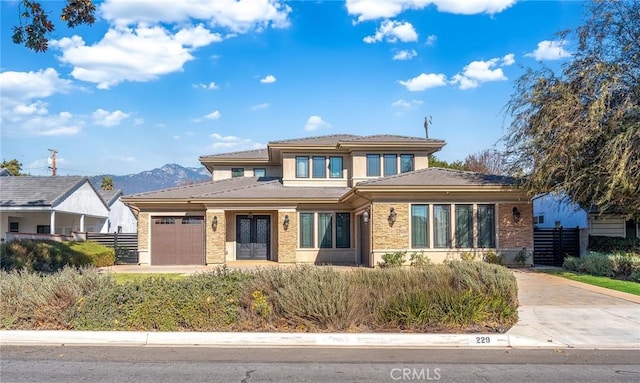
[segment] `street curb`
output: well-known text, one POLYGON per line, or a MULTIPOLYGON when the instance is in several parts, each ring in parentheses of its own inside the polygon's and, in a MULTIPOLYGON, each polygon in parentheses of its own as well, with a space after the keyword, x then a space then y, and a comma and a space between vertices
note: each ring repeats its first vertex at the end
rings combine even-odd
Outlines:
POLYGON ((235 332, 138 332, 116 331, 97 331, 1 330, 0 335, 0 345, 79 345, 134 346, 182 346, 237 347, 342 347, 365 348, 547 348, 628 349, 640 349, 640 345, 635 343, 610 345, 569 345, 557 342, 542 341, 519 336, 504 334, 418 334, 396 333, 295 333, 235 332))

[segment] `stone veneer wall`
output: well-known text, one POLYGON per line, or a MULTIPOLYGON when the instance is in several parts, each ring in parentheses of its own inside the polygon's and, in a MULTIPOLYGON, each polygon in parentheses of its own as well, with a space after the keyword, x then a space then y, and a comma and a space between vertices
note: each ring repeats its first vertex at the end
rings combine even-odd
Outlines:
POLYGON ((530 203, 506 203, 498 205, 498 224, 499 228, 498 235, 498 245, 500 249, 519 249, 526 248, 530 251, 533 251, 534 242, 533 237, 533 205, 530 203), (515 223, 513 219, 513 206, 517 207, 521 214, 519 223, 515 223))
POLYGON ((224 211, 206 211, 205 230, 206 264, 221 264, 225 262, 226 238, 226 221, 224 211), (217 216, 218 223, 215 232, 212 227, 213 216, 217 216))
POLYGON ((137 222, 138 238, 138 251, 149 251, 149 222, 150 216, 149 218, 149 213, 139 213, 137 222))
POLYGON ((372 227, 372 246, 374 251, 399 249, 404 250, 409 248, 410 219, 409 214, 409 203, 374 203, 370 220, 372 227), (391 226, 388 220, 391 206, 395 209, 396 215, 396 222, 391 226))
POLYGON ((298 230, 298 223, 296 211, 288 212, 278 211, 278 218, 276 224, 278 228, 278 236, 277 261, 281 263, 286 262, 291 263, 296 262, 297 236, 298 230), (289 226, 287 230, 285 230, 283 224, 285 215, 289 215, 289 226))

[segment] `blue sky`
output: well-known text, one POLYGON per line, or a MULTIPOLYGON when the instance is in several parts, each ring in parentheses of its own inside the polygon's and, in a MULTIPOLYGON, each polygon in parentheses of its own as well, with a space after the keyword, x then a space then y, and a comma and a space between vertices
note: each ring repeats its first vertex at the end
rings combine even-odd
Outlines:
MULTIPOLYGON (((49 149, 57 149, 58 175, 130 174, 172 163, 199 167, 198 156, 258 148, 273 140, 342 133, 424 136, 424 116, 433 116, 429 137, 447 140, 447 145, 437 156, 448 161, 462 160, 469 154, 494 147, 503 134, 507 120, 503 110, 513 91, 513 83, 527 67, 548 66, 555 69, 569 60, 576 41, 558 41, 555 32, 581 25, 583 1, 449 0, 351 0, 345 1, 207 0, 184 1, 162 0, 109 0, 99 3, 98 21, 92 26, 68 30, 58 21, 47 53, 35 53, 11 42, 10 28, 17 23, 18 1, 0 2, 2 20, 0 77, 1 107, 1 158, 20 160, 25 171, 35 175, 48 175, 49 149)), ((44 1, 55 22, 64 2, 44 1)))

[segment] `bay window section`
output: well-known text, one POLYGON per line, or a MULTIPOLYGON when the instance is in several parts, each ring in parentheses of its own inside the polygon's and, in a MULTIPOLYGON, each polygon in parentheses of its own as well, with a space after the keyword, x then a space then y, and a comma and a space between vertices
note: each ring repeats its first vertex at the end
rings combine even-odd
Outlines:
POLYGON ((411 205, 411 228, 412 248, 429 248, 428 209, 428 205, 411 205))
POLYGON ((450 214, 450 205, 433 205, 434 231, 434 248, 447 248, 451 247, 450 214))
POLYGON ((300 248, 314 248, 314 213, 300 213, 300 248))
POLYGON ((343 178, 343 158, 341 157, 330 157, 329 162, 329 166, 330 178, 343 178))
POLYGON ((486 204, 484 205, 478 205, 477 209, 478 231, 478 248, 495 248, 495 206, 486 204))
POLYGON ((367 154, 367 177, 379 177, 380 175, 380 156, 377 154, 367 154))
POLYGON ((403 173, 410 172, 414 170, 414 155, 410 154, 402 154, 400 157, 400 168, 401 173, 403 173))
POLYGON ((397 174, 397 158, 396 154, 384 154, 383 159, 383 175, 385 176, 389 176, 397 174))
POLYGON ((318 213, 318 232, 319 248, 332 248, 332 213, 318 213))
POLYGON ((350 213, 336 213, 336 248, 350 248, 350 213))
POLYGON ((468 204, 464 205, 455 205, 455 232, 456 248, 473 248, 473 206, 468 204))
POLYGON ((314 156, 312 160, 313 165, 313 169, 312 172, 313 178, 326 178, 326 157, 322 156, 314 156))
POLYGON ((307 156, 296 156, 296 177, 299 178, 309 178, 309 157, 307 156))

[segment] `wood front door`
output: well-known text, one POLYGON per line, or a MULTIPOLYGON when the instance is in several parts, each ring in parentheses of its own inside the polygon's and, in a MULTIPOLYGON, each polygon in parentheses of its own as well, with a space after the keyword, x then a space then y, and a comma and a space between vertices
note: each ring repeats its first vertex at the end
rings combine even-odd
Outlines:
POLYGON ((270 259, 270 216, 266 215, 258 215, 254 216, 240 215, 236 217, 236 260, 266 260, 270 259))

